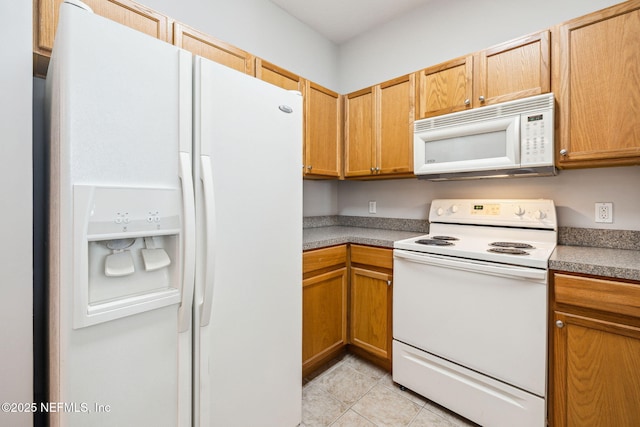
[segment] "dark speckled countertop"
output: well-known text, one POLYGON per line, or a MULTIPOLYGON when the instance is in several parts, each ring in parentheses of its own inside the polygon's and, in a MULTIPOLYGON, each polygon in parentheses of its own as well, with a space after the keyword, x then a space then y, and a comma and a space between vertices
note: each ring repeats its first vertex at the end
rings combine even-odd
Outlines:
POLYGON ((392 248, 394 241, 424 234, 424 232, 417 232, 359 227, 347 226, 328 226, 324 227, 312 228, 303 230, 303 250, 313 249, 331 246, 340 244, 351 243, 392 248))
MULTIPOLYGON (((558 244, 549 261, 549 269, 615 278, 640 281, 640 231, 584 229, 565 227, 561 227, 558 236, 558 244)), ((352 243, 393 248, 393 241, 428 234, 428 222, 419 220, 360 217, 330 216, 326 217, 309 217, 304 219, 303 242, 303 250, 313 249, 348 243, 352 243)))

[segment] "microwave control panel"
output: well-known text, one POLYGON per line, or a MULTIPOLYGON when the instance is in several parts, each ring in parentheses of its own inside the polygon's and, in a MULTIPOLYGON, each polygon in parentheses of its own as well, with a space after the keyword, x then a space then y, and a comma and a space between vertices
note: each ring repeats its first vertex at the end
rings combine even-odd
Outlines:
POLYGON ((530 114, 521 114, 521 167, 534 166, 543 166, 553 164, 554 160, 554 141, 553 110, 548 110, 530 114))

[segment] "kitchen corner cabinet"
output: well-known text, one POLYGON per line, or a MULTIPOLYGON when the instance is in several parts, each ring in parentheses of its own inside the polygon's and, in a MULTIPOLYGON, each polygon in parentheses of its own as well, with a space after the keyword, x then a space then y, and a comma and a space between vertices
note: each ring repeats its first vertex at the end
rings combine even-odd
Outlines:
POLYGON ((515 39, 467 56, 462 57, 422 70, 418 74, 418 118, 425 118, 494 104, 549 92, 551 84, 550 57, 550 32, 547 30, 515 39))
POLYGON ((413 129, 415 98, 415 74, 410 74, 384 83, 349 94, 345 96, 345 177, 372 178, 398 174, 411 175, 413 170, 413 129))
POLYGON ((346 245, 332 247, 303 252, 303 293, 302 372, 306 375, 338 355, 347 346, 347 288, 348 284, 347 263, 347 250, 346 245))
POLYGON ((254 76, 254 58, 251 54, 229 44, 179 22, 175 22, 173 28, 173 34, 174 44, 179 47, 189 51, 194 54, 208 59, 249 75, 254 76))
POLYGON ((356 245, 351 245, 350 252, 350 296, 349 319, 349 342, 351 350, 373 361, 387 370, 391 370, 392 316, 392 301, 393 257, 391 249, 380 248, 356 245))
POLYGON ((303 172, 305 178, 340 178, 342 171, 342 134, 341 130, 342 116, 342 98, 339 94, 310 81, 306 79, 304 92, 304 126, 305 130, 303 172))
POLYGON ((561 168, 609 166, 640 164, 640 0, 631 0, 566 22, 555 29, 553 51, 553 88, 558 104, 556 131, 557 166, 561 168))
MULTIPOLYGON (((170 19, 166 16, 130 0, 83 0, 95 13, 164 41, 171 43, 170 19)), ((34 75, 38 77, 46 77, 47 69, 54 41, 60 6, 64 0, 34 0, 33 50, 34 54, 34 75)))
POLYGON ((550 390, 549 422, 554 427, 576 426, 623 427, 637 426, 640 419, 640 330, 640 282, 619 281, 606 278, 587 277, 559 272, 552 272, 552 302, 550 368, 549 386, 550 390))

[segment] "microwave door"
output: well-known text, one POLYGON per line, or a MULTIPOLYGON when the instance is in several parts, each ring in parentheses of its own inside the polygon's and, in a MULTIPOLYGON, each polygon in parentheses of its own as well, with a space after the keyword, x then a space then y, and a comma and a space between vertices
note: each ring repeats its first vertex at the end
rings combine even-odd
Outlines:
POLYGON ((414 139, 415 161, 414 170, 417 175, 481 171, 509 169, 519 166, 520 132, 520 116, 515 116, 473 123, 457 125, 441 129, 424 131, 415 134, 414 139))

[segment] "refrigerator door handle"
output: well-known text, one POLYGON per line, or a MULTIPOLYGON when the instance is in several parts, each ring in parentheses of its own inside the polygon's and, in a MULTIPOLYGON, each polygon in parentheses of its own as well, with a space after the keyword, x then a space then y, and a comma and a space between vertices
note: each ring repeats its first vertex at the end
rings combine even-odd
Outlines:
POLYGON ((200 327, 208 326, 210 320, 213 300, 215 257, 215 201, 213 187, 213 178, 212 173, 211 158, 205 155, 201 155, 201 179, 203 184, 204 204, 206 223, 206 234, 205 238, 206 252, 206 261, 204 264, 205 271, 204 280, 203 299, 201 308, 200 327))
POLYGON ((191 165, 191 158, 190 153, 180 152, 179 170, 182 189, 184 222, 183 231, 183 248, 184 252, 183 259, 183 270, 182 299, 179 311, 179 332, 184 332, 188 330, 190 326, 195 280, 195 213, 194 194, 191 165))

